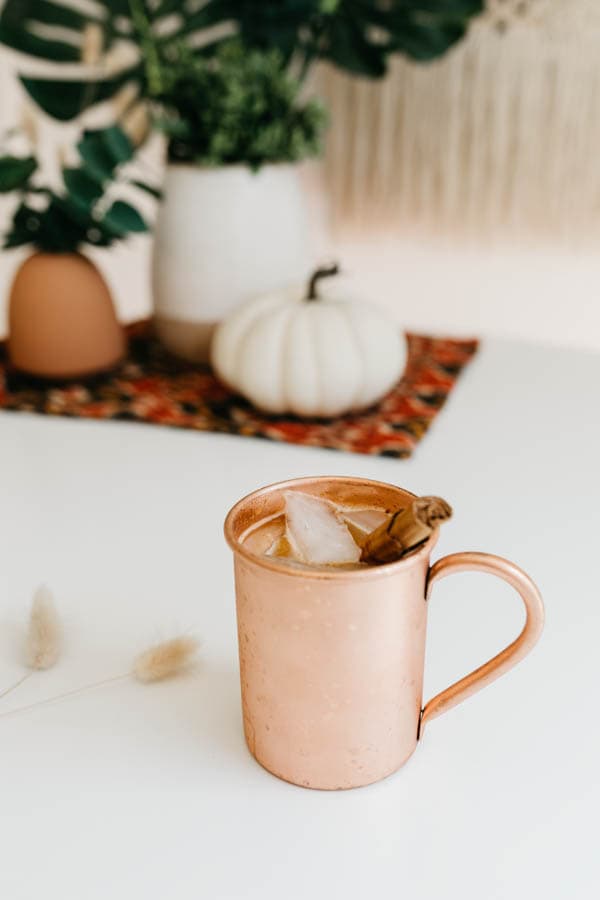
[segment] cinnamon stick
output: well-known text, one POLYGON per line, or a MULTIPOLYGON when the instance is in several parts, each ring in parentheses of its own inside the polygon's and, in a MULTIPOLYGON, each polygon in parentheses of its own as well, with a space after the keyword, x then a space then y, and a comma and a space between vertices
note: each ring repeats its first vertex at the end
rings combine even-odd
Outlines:
POLYGON ((426 541, 439 525, 451 517, 453 511, 447 502, 438 497, 426 496, 415 499, 408 507, 398 510, 389 521, 382 524, 369 535, 362 549, 361 561, 373 564, 383 564, 398 560, 426 541))

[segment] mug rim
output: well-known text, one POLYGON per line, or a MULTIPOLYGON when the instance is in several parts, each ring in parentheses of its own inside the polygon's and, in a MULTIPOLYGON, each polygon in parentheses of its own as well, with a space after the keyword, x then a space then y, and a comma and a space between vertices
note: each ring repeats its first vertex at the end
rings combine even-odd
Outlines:
POLYGON ((431 535, 419 550, 396 561, 355 569, 321 569, 308 567, 300 569, 285 566, 266 556, 260 556, 247 549, 235 536, 233 530, 233 523, 241 508, 251 500, 267 494, 294 488, 301 484, 324 482, 337 482, 378 488, 395 489, 414 498, 418 496, 411 491, 387 482, 356 476, 333 475, 333 476, 323 475, 319 476, 304 476, 275 482, 256 489, 239 499, 230 509, 224 521, 224 536, 232 551, 258 567, 289 576, 325 580, 344 580, 367 579, 391 575, 412 565, 424 557, 429 557, 439 535, 439 527, 436 527, 431 535))

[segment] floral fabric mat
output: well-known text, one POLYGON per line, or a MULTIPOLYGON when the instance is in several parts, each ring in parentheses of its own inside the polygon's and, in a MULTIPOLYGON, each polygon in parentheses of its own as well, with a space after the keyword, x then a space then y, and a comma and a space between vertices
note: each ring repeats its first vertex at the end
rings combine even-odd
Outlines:
POLYGON ((409 354, 405 375, 378 406, 359 414, 346 415, 332 420, 301 420, 292 416, 268 416, 257 411, 248 403, 228 390, 206 369, 181 362, 168 355, 153 337, 150 324, 145 321, 129 327, 129 355, 117 370, 80 383, 49 383, 30 378, 11 369, 4 347, 0 344, 0 409, 33 412, 50 415, 136 422, 266 438, 270 440, 362 453, 403 458, 410 456, 449 396, 462 370, 475 354, 478 344, 476 340, 453 340, 408 334, 409 354))

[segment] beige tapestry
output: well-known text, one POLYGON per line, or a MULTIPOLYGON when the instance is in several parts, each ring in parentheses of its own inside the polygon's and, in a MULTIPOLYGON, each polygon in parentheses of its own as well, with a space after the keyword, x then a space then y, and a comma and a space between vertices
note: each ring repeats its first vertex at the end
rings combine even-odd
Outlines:
POLYGON ((397 59, 386 82, 368 82, 350 79, 328 70, 321 72, 321 88, 331 108, 331 126, 325 170, 332 195, 335 226, 339 228, 380 227, 400 233, 440 233, 490 239, 525 235, 556 239, 575 246, 600 241, 600 0, 489 0, 486 13, 473 23, 468 38, 438 62, 424 66, 397 59))

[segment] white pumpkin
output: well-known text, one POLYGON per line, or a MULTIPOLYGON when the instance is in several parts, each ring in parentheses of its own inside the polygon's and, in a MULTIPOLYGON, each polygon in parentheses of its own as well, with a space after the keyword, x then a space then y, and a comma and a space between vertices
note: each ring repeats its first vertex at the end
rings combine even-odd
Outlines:
POLYGON ((306 417, 329 417, 368 407, 382 398, 398 380, 406 363, 406 342, 398 327, 373 306, 354 300, 319 296, 317 286, 320 279, 337 273, 339 269, 335 266, 318 270, 311 279, 307 290, 299 287, 265 295, 237 309, 218 327, 213 340, 211 358, 216 373, 228 386, 248 399, 258 408, 273 414, 291 413, 306 417))

